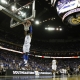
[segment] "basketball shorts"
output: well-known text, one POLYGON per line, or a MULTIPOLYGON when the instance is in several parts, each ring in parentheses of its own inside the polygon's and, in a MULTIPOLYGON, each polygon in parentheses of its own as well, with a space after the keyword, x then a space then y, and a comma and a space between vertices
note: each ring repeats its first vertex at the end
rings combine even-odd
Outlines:
POLYGON ((52 70, 56 70, 57 69, 57 65, 52 65, 52 70))
POLYGON ((26 44, 26 46, 24 43, 23 48, 23 52, 25 53, 30 51, 30 44, 26 44))

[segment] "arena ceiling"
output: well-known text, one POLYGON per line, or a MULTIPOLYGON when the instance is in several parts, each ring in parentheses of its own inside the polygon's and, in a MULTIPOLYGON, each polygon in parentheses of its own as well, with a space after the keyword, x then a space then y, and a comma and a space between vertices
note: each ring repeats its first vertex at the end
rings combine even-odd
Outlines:
MULTIPOLYGON (((36 25, 35 22, 32 22, 33 28, 33 38, 36 39, 47 39, 45 40, 50 39, 62 39, 75 38, 79 38, 80 36, 80 26, 68 26, 62 22, 59 16, 58 16, 55 8, 51 6, 50 1, 51 0, 36 0, 36 15, 35 20, 39 20, 41 23, 40 25, 36 25), (46 31, 45 28, 46 27, 48 26, 51 26, 55 28, 61 27, 63 30, 61 31, 46 31)), ((0 13, 0 30, 3 30, 12 34, 16 35, 16 36, 24 38, 24 34, 23 25, 18 26, 14 28, 10 28, 10 19, 12 19, 1 12, 0 13)), ((28 2, 33 1, 31 0, 18 0, 18 2, 22 5, 24 5, 28 2)))

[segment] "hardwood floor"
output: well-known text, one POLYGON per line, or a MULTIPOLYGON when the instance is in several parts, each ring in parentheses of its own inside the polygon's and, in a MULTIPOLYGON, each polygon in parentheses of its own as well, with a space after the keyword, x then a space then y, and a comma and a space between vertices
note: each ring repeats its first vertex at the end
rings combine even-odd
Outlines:
POLYGON ((55 78, 52 78, 52 76, 48 77, 47 76, 45 77, 46 76, 40 77, 42 76, 37 77, 33 76, 0 76, 0 80, 80 80, 80 75, 74 75, 72 76, 59 76, 55 78))

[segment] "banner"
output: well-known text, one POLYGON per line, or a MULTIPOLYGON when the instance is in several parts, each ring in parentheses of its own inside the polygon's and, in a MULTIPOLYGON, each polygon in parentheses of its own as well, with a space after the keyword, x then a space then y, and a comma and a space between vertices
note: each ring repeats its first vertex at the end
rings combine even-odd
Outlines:
POLYGON ((80 0, 78 0, 78 7, 80 7, 80 0))
POLYGON ((78 0, 59 0, 57 3, 56 7, 58 14, 60 14, 73 9, 77 7, 78 5, 78 0))
MULTIPOLYGON (((21 70, 8 70, 10 69, 6 70, 6 75, 35 75, 35 72, 33 71, 21 70)), ((52 72, 39 72, 39 75, 52 75, 52 72)))

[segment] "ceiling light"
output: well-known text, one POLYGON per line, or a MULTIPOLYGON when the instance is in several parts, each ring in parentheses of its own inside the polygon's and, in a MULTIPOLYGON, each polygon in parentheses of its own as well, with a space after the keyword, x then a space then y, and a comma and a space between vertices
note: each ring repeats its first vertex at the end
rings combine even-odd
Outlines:
POLYGON ((56 28, 56 30, 59 30, 59 28, 56 28))
POLYGON ((48 28, 45 28, 46 31, 48 28))
POLYGON ((29 9, 31 7, 29 6, 25 7, 29 9))
POLYGON ((40 23, 37 19, 35 22, 35 24, 39 24, 40 23))
POLYGON ((34 21, 33 17, 31 20, 32 21, 34 21))
POLYGON ((51 31, 55 29, 50 27, 47 29, 51 31))
POLYGON ((43 20, 43 22, 44 22, 44 21, 43 20))
POLYGON ((18 10, 17 9, 14 5, 12 7, 11 5, 11 10, 14 11, 18 10))
POLYGON ((26 13, 22 11, 19 11, 18 14, 20 16, 23 18, 27 17, 26 16, 26 13))
POLYGON ((26 13, 24 11, 22 14, 22 17, 26 17, 26 13))
POLYGON ((1 3, 6 4, 7 4, 9 3, 5 0, 1 0, 1 3))
POLYGON ((62 28, 60 28, 60 31, 62 31, 62 28))
POLYGON ((52 31, 56 29, 52 27, 49 27, 44 29, 47 30, 52 31))

